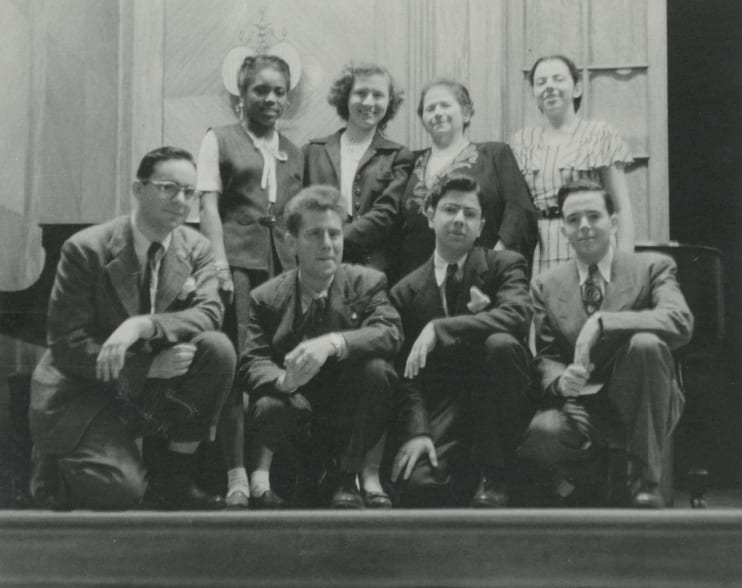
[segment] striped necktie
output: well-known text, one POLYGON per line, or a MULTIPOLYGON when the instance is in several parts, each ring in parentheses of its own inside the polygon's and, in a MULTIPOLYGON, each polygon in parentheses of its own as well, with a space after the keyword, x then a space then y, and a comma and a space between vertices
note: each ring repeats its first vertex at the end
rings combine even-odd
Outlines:
POLYGON ((156 281, 153 288, 153 278, 160 253, 163 249, 162 243, 157 242, 152 242, 149 247, 147 253, 147 260, 145 265, 144 274, 141 286, 140 295, 140 314, 151 314, 154 309, 154 302, 156 295, 156 281))

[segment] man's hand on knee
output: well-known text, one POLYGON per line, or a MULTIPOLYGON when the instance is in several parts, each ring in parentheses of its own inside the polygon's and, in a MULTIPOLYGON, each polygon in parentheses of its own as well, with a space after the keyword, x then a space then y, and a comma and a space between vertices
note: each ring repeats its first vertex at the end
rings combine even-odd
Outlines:
POLYGON ((421 435, 412 438, 403 445, 398 451, 395 457, 392 469, 391 476, 392 482, 396 482, 403 470, 402 479, 408 480, 414 468, 421 456, 426 455, 434 468, 438 468, 438 463, 437 456, 434 444, 431 438, 426 435, 421 435))
POLYGON ((118 378, 120 372, 124 365, 127 350, 139 339, 148 339, 153 336, 155 328, 151 319, 143 314, 128 319, 121 323, 106 340, 101 347, 96 360, 96 375, 97 379, 107 382, 118 378))

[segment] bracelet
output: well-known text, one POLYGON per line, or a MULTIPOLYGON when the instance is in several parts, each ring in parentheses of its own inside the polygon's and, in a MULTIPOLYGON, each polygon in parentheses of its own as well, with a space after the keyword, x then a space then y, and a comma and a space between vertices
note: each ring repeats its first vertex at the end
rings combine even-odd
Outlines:
POLYGON ((229 264, 217 263, 216 262, 215 267, 217 272, 226 271, 230 270, 229 264))

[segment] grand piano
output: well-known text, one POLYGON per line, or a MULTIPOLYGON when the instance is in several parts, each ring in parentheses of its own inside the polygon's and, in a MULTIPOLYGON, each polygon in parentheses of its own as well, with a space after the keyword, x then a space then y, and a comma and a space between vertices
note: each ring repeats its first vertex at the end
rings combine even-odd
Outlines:
MULTIPOLYGON (((70 236, 89 225, 85 224, 42 224, 42 246, 45 251, 45 262, 37 281, 26 289, 15 291, 0 291, 0 333, 25 342, 40 346, 46 345, 46 320, 47 306, 54 280, 62 245, 70 236)), ((17 371, 8 376, 10 437, 9 457, 10 461, 10 497, 11 505, 17 507, 27 507, 30 503, 28 493, 29 469, 31 446, 27 415, 29 398, 30 373, 17 371)))

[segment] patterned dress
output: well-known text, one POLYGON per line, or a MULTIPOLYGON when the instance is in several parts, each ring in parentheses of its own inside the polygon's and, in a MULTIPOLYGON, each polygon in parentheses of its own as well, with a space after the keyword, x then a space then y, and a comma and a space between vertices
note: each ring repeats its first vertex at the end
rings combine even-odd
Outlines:
POLYGON ((544 127, 525 128, 515 133, 511 139, 510 144, 541 217, 539 221, 539 244, 534 254, 533 275, 541 273, 549 268, 573 257, 570 245, 560 231, 561 221, 557 207, 557 193, 562 185, 580 179, 588 179, 601 184, 600 170, 616 163, 629 164, 633 161, 626 144, 614 128, 601 121, 580 119, 569 141, 560 145, 548 145, 544 140, 544 127))

